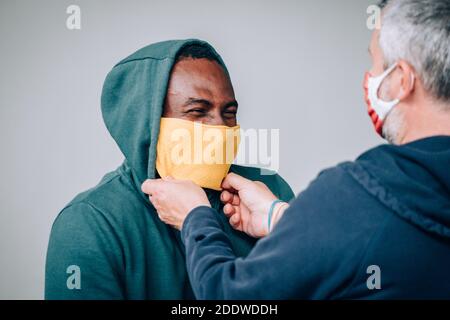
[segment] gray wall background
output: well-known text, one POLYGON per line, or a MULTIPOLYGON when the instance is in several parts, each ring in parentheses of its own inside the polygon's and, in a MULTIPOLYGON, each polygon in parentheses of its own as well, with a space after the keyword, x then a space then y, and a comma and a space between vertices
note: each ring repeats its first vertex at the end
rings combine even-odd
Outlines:
POLYGON ((364 150, 382 142, 374 133, 364 105, 362 87, 363 73, 370 65, 367 50, 370 34, 366 26, 366 8, 377 0, 205 1, 163 0, 159 1, 77 0, 40 1, 0 0, 0 142, 1 146, 0 187, 0 299, 43 299, 45 254, 51 225, 59 210, 79 192, 96 184, 103 174, 117 167, 124 159, 102 123, 99 103, 102 83, 107 73, 114 64, 137 49, 150 43, 167 39, 196 37, 209 41, 222 55, 229 68, 240 106, 239 119, 243 127, 280 128, 281 150, 279 172, 298 193, 323 169, 344 160, 352 160, 364 150), (81 30, 67 30, 66 25, 66 7, 74 3, 81 7, 81 30))

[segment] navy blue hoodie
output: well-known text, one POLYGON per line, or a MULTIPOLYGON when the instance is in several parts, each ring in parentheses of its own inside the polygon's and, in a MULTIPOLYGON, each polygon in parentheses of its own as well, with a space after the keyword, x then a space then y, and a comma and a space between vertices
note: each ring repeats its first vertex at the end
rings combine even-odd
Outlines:
POLYGON ((223 230, 223 222, 218 219, 213 209, 206 207, 195 208, 188 216, 181 231, 186 250, 188 272, 196 297, 202 299, 407 299, 450 298, 450 136, 438 136, 415 141, 401 146, 383 145, 370 150, 353 162, 345 162, 333 168, 322 171, 318 176, 291 204, 270 235, 260 240, 246 257, 236 257, 223 230))

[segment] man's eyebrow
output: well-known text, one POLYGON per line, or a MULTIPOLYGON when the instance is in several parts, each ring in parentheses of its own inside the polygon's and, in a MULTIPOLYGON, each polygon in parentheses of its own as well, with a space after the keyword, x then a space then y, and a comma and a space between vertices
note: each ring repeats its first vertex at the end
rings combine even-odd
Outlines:
MULTIPOLYGON (((212 107, 213 105, 214 104, 210 101, 205 99, 199 98, 188 98, 188 99, 184 104, 183 106, 186 107, 198 104, 200 104, 208 107, 212 107)), ((236 100, 232 100, 224 105, 223 108, 234 107, 238 108, 238 103, 236 100)))
POLYGON ((184 104, 183 106, 186 107, 193 105, 199 104, 204 105, 208 107, 210 107, 214 104, 208 100, 199 98, 188 98, 188 99, 184 104))
POLYGON ((227 103, 223 106, 223 108, 234 107, 238 108, 238 102, 236 100, 232 100, 234 101, 231 101, 227 103))

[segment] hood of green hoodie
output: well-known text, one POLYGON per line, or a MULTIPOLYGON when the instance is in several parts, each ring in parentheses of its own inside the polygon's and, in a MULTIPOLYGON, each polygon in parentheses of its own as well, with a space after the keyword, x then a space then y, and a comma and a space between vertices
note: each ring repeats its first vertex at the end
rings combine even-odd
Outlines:
POLYGON ((140 185, 148 178, 155 178, 156 149, 162 113, 171 71, 178 53, 185 45, 198 44, 205 45, 211 48, 226 72, 228 72, 224 63, 220 56, 207 42, 195 39, 175 40, 161 42, 149 45, 139 50, 117 63, 108 74, 104 83, 101 98, 101 106, 103 118, 107 128, 113 138, 126 158, 126 164, 131 168, 138 190, 140 190, 140 185))

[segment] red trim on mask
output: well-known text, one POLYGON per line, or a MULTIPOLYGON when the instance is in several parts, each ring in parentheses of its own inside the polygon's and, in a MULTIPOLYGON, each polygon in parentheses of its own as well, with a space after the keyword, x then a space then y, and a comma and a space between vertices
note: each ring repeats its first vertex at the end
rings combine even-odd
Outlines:
POLYGON ((363 86, 364 88, 364 96, 367 107, 368 114, 370 117, 376 131, 380 136, 382 136, 382 132, 383 122, 379 117, 375 110, 372 108, 369 97, 368 96, 368 81, 370 76, 371 76, 369 72, 366 72, 365 74, 363 86))

